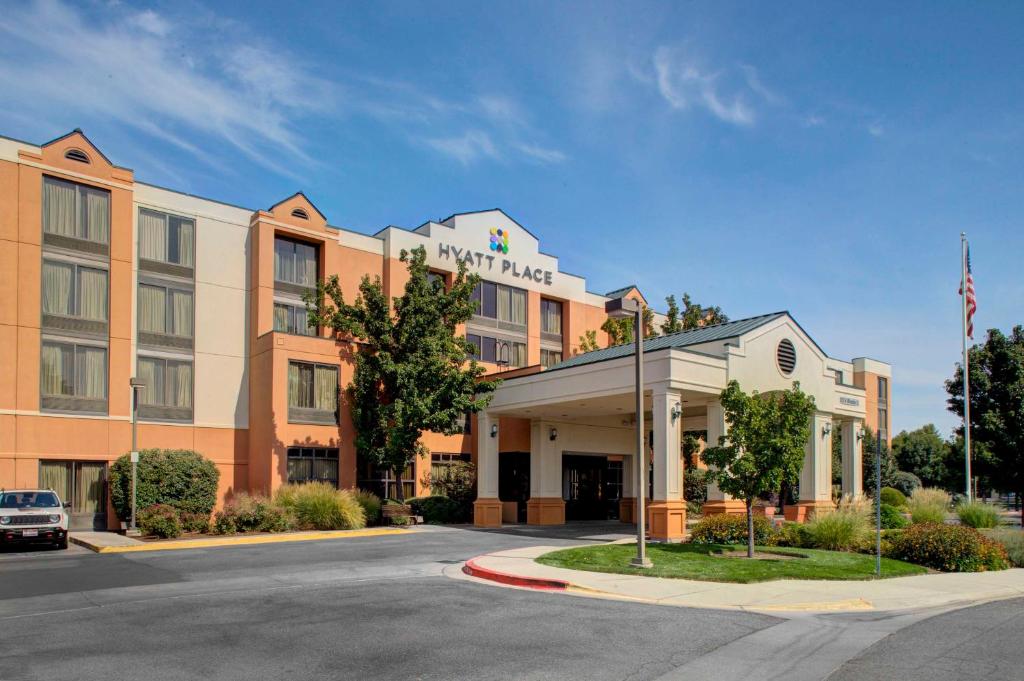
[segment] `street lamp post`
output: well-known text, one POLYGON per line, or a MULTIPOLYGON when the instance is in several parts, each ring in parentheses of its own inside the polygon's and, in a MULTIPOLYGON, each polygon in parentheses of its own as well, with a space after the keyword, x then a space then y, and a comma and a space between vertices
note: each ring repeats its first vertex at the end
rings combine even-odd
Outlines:
POLYGON ((137 445, 137 422, 138 392, 146 386, 145 382, 138 378, 133 377, 129 379, 132 392, 132 446, 130 456, 132 473, 131 494, 131 519, 129 533, 133 535, 138 533, 137 526, 137 468, 139 456, 137 445))
POLYGON ((643 375, 643 308, 638 301, 627 298, 612 299, 606 303, 606 313, 613 318, 634 318, 635 358, 636 462, 637 540, 637 556, 630 562, 634 567, 649 568, 653 565, 646 555, 645 532, 646 519, 645 514, 645 501, 647 486, 647 466, 644 443, 645 428, 644 424, 643 375))

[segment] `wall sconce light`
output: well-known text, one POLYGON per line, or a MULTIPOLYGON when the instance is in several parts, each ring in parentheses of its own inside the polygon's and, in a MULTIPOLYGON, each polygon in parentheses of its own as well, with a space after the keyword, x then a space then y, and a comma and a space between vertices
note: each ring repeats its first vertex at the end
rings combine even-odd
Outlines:
POLYGON ((863 439, 864 437, 864 433, 863 429, 858 429, 856 432, 856 439, 859 441, 863 439))
POLYGON ((674 422, 681 417, 682 413, 682 408, 680 403, 675 403, 672 407, 670 412, 672 421, 674 422))
POLYGON ((557 428, 553 427, 549 429, 549 439, 554 442, 557 438, 558 434, 557 428))
POLYGON ((496 424, 492 424, 490 430, 490 435, 493 439, 497 436, 498 432, 498 425, 496 424))
POLYGON ((822 436, 825 437, 831 434, 832 430, 832 422, 828 422, 823 425, 822 430, 822 436))

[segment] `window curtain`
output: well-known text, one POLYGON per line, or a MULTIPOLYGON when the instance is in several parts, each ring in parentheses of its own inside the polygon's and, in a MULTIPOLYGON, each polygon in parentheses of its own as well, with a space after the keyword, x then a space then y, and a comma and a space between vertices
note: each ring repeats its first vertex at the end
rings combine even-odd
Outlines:
POLYGON ((315 402, 316 408, 325 411, 335 412, 337 406, 337 394, 338 386, 337 369, 333 367, 319 366, 315 366, 315 402))
POLYGON ((50 344, 43 344, 41 350, 41 391, 43 395, 53 396, 72 395, 71 378, 73 374, 73 351, 69 346, 50 344))
POLYGON ((55 491, 59 496, 62 502, 67 502, 71 501, 71 464, 66 462, 47 462, 45 461, 40 463, 40 487, 44 489, 49 489, 55 491))
POLYGON ((291 282, 295 280, 294 246, 291 242, 280 240, 275 240, 275 280, 285 282, 291 282))
POLYGON ((100 348, 86 347, 79 346, 76 352, 76 389, 75 394, 79 397, 98 399, 106 398, 106 351, 100 348))
POLYGON ((49 233, 72 237, 76 237, 77 213, 77 187, 72 184, 55 180, 44 178, 43 187, 43 230, 49 233))
POLYGON ((526 348, 525 344, 517 343, 511 343, 511 349, 510 366, 515 367, 521 367, 526 366, 526 348))
POLYGON ((73 511, 77 513, 102 513, 101 505, 104 500, 103 488, 104 482, 104 464, 82 463, 76 463, 77 473, 75 481, 75 497, 73 511))
POLYGON ((181 221, 179 229, 178 240, 179 264, 189 267, 193 267, 194 255, 194 223, 190 221, 181 221))
POLYGON ((192 408, 192 367, 191 363, 178 362, 168 363, 167 370, 168 392, 168 402, 169 406, 192 408))
POLYGON ((316 248, 306 244, 295 244, 296 266, 296 276, 295 283, 305 286, 311 287, 315 286, 317 274, 317 267, 316 248))
POLYGON ((289 332, 289 327, 290 307, 279 303, 274 303, 274 330, 281 332, 289 332))
POLYGON ((44 313, 68 316, 73 314, 71 302, 71 293, 73 266, 69 264, 49 261, 44 261, 42 268, 42 308, 44 313))
POLYGON ((292 308, 293 318, 294 332, 300 335, 311 336, 315 335, 316 327, 310 327, 307 310, 304 306, 297 306, 292 308))
POLYGON ((193 333, 193 297, 191 292, 173 290, 169 292, 171 299, 171 333, 178 336, 192 337, 193 333))
POLYGON ((511 306, 511 301, 510 290, 500 286, 497 291, 497 320, 509 322, 512 321, 511 306))
POLYGON ((85 319, 100 321, 107 321, 107 303, 108 291, 106 270, 79 267, 79 316, 85 319))
POLYGON ((561 303, 554 301, 543 301, 543 323, 542 330, 547 333, 558 334, 562 334, 562 322, 561 318, 562 308, 561 303))
POLYGON ((162 288, 139 284, 139 327, 140 331, 152 333, 166 333, 166 290, 162 288))
POLYGON ((306 385, 308 385, 308 381, 304 376, 306 367, 293 363, 289 364, 288 381, 288 388, 289 406, 303 408, 310 407, 306 385))
POLYGON ((109 194, 99 190, 85 189, 85 195, 87 227, 87 231, 79 236, 98 243, 109 243, 109 194))
POLYGON ((166 216, 141 209, 139 216, 139 254, 141 258, 156 261, 167 262, 167 227, 166 216))
POLYGON ((522 325, 526 325, 526 291, 519 289, 511 289, 511 317, 508 319, 513 323, 522 325))
POLYGON ((159 405, 163 403, 163 364, 162 360, 140 357, 138 361, 138 376, 145 386, 140 392, 139 403, 145 405, 159 405))

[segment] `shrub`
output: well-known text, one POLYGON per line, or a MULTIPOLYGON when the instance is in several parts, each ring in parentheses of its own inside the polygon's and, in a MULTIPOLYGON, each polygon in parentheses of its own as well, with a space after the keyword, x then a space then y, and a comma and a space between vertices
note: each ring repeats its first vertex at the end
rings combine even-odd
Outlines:
POLYGON ((432 496, 413 498, 407 502, 412 509, 414 515, 422 516, 425 523, 438 524, 446 524, 460 521, 461 511, 458 503, 444 496, 432 495, 432 496))
POLYGON ((179 517, 182 529, 185 532, 207 533, 210 529, 210 518, 209 514, 198 513, 180 512, 179 517))
POLYGON ((221 511, 216 514, 211 529, 213 533, 220 535, 231 535, 236 533, 237 529, 235 525, 233 516, 221 511))
POLYGON ((366 526, 365 512, 353 493, 347 490, 339 490, 325 482, 312 482, 304 484, 288 484, 281 487, 275 495, 274 501, 281 508, 290 511, 294 516, 298 527, 302 529, 323 530, 358 529, 366 526))
POLYGON ((855 551, 867 543, 870 533, 870 525, 867 507, 861 503, 843 504, 834 511, 815 515, 806 526, 807 537, 811 548, 839 551, 855 551))
POLYGON ((353 492, 354 498, 363 508, 367 522, 377 522, 380 518, 382 506, 382 500, 375 494, 365 490, 358 489, 353 492))
POLYGON ((1010 563, 1015 567, 1024 568, 1024 531, 1006 528, 1001 529, 995 529, 984 532, 987 537, 1001 544, 1007 552, 1010 563))
POLYGON ((459 521, 469 520, 472 516, 473 503, 476 497, 476 468, 472 463, 464 461, 453 461, 446 465, 438 467, 436 473, 430 472, 424 475, 422 482, 425 486, 429 487, 432 495, 447 497, 455 502, 459 508, 459 521))
POLYGON ((219 534, 232 534, 238 532, 282 532, 293 528, 295 524, 293 513, 277 506, 264 496, 239 492, 227 503, 222 511, 217 514, 214 524, 214 531, 219 534))
MULTIPOLYGON (((216 501, 220 473, 214 463, 192 450, 147 449, 141 451, 137 469, 137 507, 142 508, 158 504, 167 504, 182 512, 210 515, 216 501)), ((116 460, 110 469, 111 502, 119 518, 126 519, 131 516, 131 465, 129 455, 125 454, 116 460)))
MULTIPOLYGON (((747 520, 746 515, 715 514, 705 517, 695 525, 691 533, 690 541, 695 544, 747 544, 747 520)), ((778 537, 769 520, 763 517, 754 517, 754 538, 755 544, 763 546, 771 546, 777 543, 778 537)))
POLYGON ((901 529, 910 524, 897 507, 891 505, 883 502, 881 506, 881 527, 884 529, 901 529))
POLYGON ((809 548, 811 544, 811 539, 806 525, 802 523, 792 522, 785 522, 782 526, 779 532, 778 545, 799 548, 809 548))
POLYGON ((707 496, 707 480, 706 471, 698 468, 691 468, 686 471, 684 477, 684 497, 687 502, 695 502, 701 506, 706 502, 707 496))
POLYGON ((922 487, 922 482, 919 477, 912 473, 905 471, 898 471, 893 476, 892 481, 892 487, 899 491, 906 496, 912 495, 914 491, 922 487))
POLYGON ((138 526, 144 534, 154 536, 166 538, 174 538, 180 536, 182 529, 177 510, 172 506, 165 504, 153 504, 142 509, 138 516, 138 526))
POLYGON ((906 503, 911 515, 914 524, 928 523, 944 523, 950 500, 949 494, 943 490, 935 488, 917 488, 906 503))
POLYGON ((960 520, 961 524, 977 529, 986 528, 995 528, 999 523, 999 515, 995 508, 982 502, 974 501, 959 504, 955 509, 960 520))
POLYGON ((913 525, 888 541, 888 556, 938 570, 950 572, 973 572, 1004 569, 1010 565, 1007 553, 1002 545, 986 537, 972 527, 928 523, 913 525))
POLYGON ((887 505, 898 508, 906 507, 907 501, 906 496, 899 490, 892 487, 883 487, 881 491, 881 501, 883 505, 887 505))

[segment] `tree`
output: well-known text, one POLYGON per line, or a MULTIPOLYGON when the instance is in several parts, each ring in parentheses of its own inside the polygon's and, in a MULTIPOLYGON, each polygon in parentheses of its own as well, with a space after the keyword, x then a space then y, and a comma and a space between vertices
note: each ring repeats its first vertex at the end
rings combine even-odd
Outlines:
MULTIPOLYGON (((873 496, 876 488, 875 483, 876 479, 875 462, 879 440, 878 433, 865 428, 863 432, 862 447, 862 482, 864 491, 873 496)), ((882 487, 893 486, 899 469, 886 441, 881 440, 881 479, 882 487)))
POLYGON ((667 334, 687 330, 695 329, 710 325, 728 322, 728 317, 722 312, 720 307, 714 306, 705 307, 693 302, 689 294, 684 292, 682 297, 683 307, 681 311, 674 295, 667 296, 666 301, 668 308, 665 321, 661 326, 662 333, 667 334))
POLYGON ((401 474, 418 453, 420 435, 426 431, 449 435, 462 434, 467 413, 477 413, 487 405, 498 382, 479 380, 485 370, 472 359, 473 346, 456 332, 457 326, 469 320, 476 309, 471 297, 480 277, 467 274, 465 263, 461 263, 450 288, 429 279, 425 248, 419 246, 410 253, 403 250, 399 259, 407 265, 409 276, 402 296, 387 300, 379 276, 373 281, 364 275, 354 304, 346 304, 337 275, 318 285, 315 294, 306 296, 310 324, 331 328, 337 335, 360 340, 350 392, 357 454, 393 472, 400 501, 404 496, 401 474))
MULTIPOLYGON (((1011 330, 1009 337, 997 329, 990 329, 984 343, 972 346, 968 352, 970 367, 970 424, 972 444, 977 443, 986 456, 978 458, 977 474, 987 478, 988 484, 994 489, 1024 494, 1024 326, 1018 325, 1011 330)), ((948 409, 962 419, 964 415, 963 386, 963 368, 959 363, 952 378, 944 383, 949 396, 948 409)), ((963 436, 962 426, 957 429, 957 435, 963 436)), ((1024 524, 1024 509, 1022 509, 1022 524, 1024 524)))
MULTIPOLYGON (((609 338, 608 347, 634 342, 634 319, 630 317, 616 318, 608 317, 600 328, 607 333, 609 338)), ((649 338, 654 335, 653 322, 653 311, 644 305, 642 315, 642 322, 644 326, 644 337, 649 338)))
POLYGON ((574 352, 574 354, 580 354, 598 350, 599 348, 596 338, 596 330, 588 330, 579 337, 577 349, 574 352))
POLYGON ((902 431, 892 439, 892 453, 899 470, 912 473, 921 479, 923 485, 930 487, 943 487, 950 476, 945 467, 950 445, 940 434, 934 424, 928 424, 913 431, 902 431))
POLYGON ((755 391, 749 396, 742 391, 737 381, 731 380, 720 397, 728 425, 728 433, 720 437, 718 445, 704 450, 702 460, 709 466, 708 479, 716 482, 722 491, 743 500, 746 506, 748 533, 748 558, 754 555, 753 504, 759 496, 779 491, 783 483, 795 484, 799 476, 810 434, 810 420, 816 409, 814 398, 804 393, 796 381, 790 390, 760 394, 755 391))
POLYGON ((683 326, 680 317, 680 311, 674 295, 670 295, 666 297, 667 309, 666 318, 661 327, 662 334, 665 335, 678 332, 683 330, 683 326))

